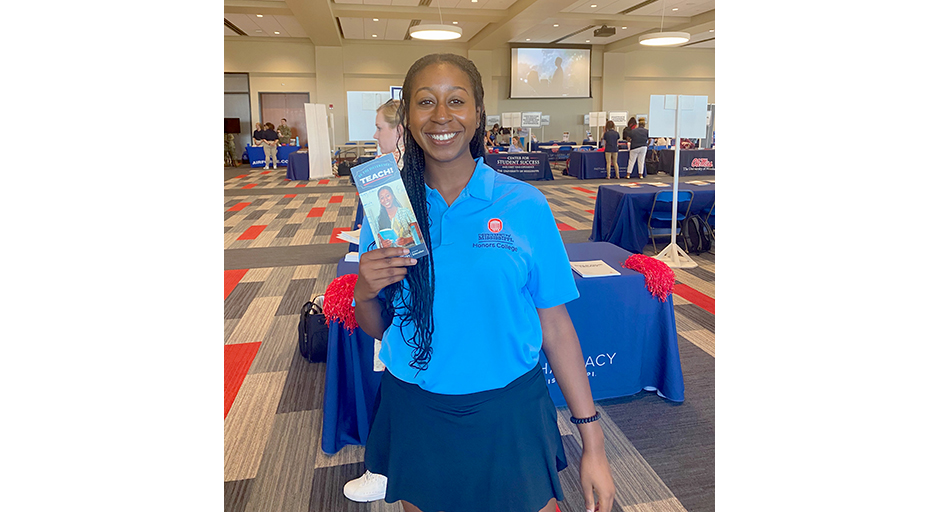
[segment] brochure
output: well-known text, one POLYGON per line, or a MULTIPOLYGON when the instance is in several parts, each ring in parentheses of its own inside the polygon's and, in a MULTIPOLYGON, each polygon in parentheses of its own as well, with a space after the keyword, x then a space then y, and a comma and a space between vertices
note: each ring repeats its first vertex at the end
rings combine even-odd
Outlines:
POLYGON ((631 183, 621 183, 620 186, 632 188, 640 188, 641 186, 641 184, 637 183, 629 182, 631 183))
POLYGON ((586 261, 570 262, 572 269, 584 278, 610 276, 621 276, 620 272, 610 266, 602 260, 590 260, 586 261))
POLYGON ((704 186, 709 185, 709 183, 705 181, 697 180, 693 181, 689 181, 685 183, 688 184, 700 186, 704 186))
POLYGON ((352 231, 341 231, 336 237, 340 239, 357 245, 359 244, 360 228, 352 231))
POLYGON ((662 188, 665 187, 670 187, 671 185, 666 183, 658 182, 650 182, 649 185, 662 188))
POLYGON ((376 248, 402 247, 410 249, 409 257, 418 258, 428 255, 427 246, 419 227, 396 162, 392 154, 387 154, 351 168, 352 177, 356 184, 363 209, 372 229, 376 248))

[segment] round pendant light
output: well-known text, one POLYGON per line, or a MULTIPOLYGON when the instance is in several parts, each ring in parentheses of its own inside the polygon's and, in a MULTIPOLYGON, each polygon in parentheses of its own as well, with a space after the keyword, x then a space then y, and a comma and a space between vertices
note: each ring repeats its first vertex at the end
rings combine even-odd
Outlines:
POLYGON ((438 24, 421 24, 410 28, 409 33, 412 38, 424 40, 449 40, 456 39, 462 36, 462 29, 458 26, 438 24))
POLYGON ((639 36, 639 42, 641 45, 652 46, 664 46, 675 45, 685 43, 690 40, 690 34, 685 32, 659 32, 639 36))

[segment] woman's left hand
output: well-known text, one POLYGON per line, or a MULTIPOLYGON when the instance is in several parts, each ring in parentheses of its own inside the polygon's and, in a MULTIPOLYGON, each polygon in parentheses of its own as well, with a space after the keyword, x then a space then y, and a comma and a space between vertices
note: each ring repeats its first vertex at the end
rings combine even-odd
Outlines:
POLYGON ((599 452, 588 450, 582 453, 580 468, 582 491, 584 496, 586 509, 591 512, 611 512, 615 493, 615 488, 610 471, 609 464, 605 453, 602 448, 599 452), (595 492, 598 496, 595 503, 595 492))

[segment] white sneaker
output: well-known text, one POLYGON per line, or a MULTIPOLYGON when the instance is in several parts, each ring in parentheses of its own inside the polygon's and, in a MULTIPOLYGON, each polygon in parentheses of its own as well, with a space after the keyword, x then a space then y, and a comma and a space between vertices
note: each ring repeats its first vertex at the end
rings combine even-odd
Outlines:
POLYGON ((344 495, 349 499, 356 502, 368 502, 380 500, 385 498, 386 494, 387 477, 382 475, 372 473, 367 470, 362 476, 346 483, 344 487, 344 495))
POLYGON ((266 165, 264 168, 264 170, 268 170, 270 168, 266 165))
POLYGON ((277 169, 277 165, 275 164, 273 167, 273 169, 277 169))

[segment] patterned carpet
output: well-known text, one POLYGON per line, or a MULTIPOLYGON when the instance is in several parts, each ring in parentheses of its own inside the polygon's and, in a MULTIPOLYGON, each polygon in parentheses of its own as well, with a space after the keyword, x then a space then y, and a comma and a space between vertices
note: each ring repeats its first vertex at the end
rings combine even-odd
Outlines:
MULTIPOLYGON (((348 245, 335 237, 353 223, 357 202, 355 189, 346 177, 309 181, 286 181, 285 170, 250 170, 244 166, 224 169, 225 291, 224 321, 225 351, 224 496, 226 512, 402 511, 400 504, 350 502, 341 493, 344 483, 363 474, 363 446, 348 446, 332 457, 319 450, 325 365, 306 363, 297 350, 297 324, 300 305, 326 290, 348 245)), ((617 491, 615 512, 702 512, 715 510, 715 266, 714 253, 693 256, 699 267, 676 270, 675 313, 686 398, 682 404, 669 403, 652 392, 597 402, 617 491)), ((591 231, 595 193, 605 180, 584 181, 564 176, 556 163, 553 182, 531 182, 546 195, 565 243, 587 242, 591 231)), ((583 511, 579 482, 580 438, 568 421, 568 410, 560 407, 557 417, 570 466, 560 474, 567 499, 558 505, 563 512, 583 511)), ((662 174, 647 180, 671 182, 672 178, 662 174)), ((645 254, 653 255, 651 244, 645 254)))

